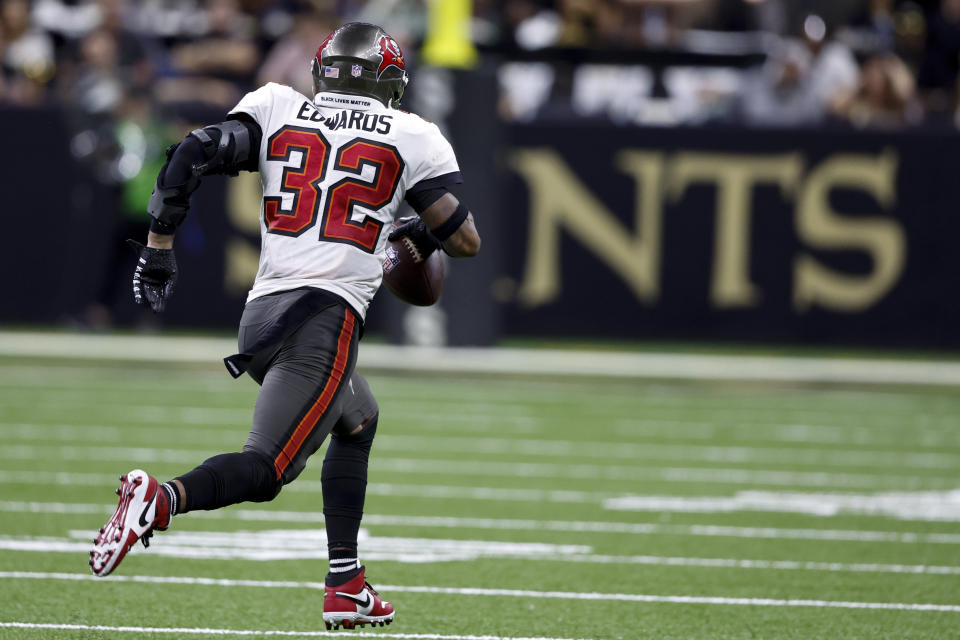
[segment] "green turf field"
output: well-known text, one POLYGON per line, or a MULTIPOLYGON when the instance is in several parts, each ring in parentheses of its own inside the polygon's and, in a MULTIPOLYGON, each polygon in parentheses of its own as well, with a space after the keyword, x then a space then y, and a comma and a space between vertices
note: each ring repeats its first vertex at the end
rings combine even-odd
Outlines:
POLYGON ((117 475, 139 466, 164 479, 188 470, 212 454, 240 449, 257 389, 248 378, 233 382, 220 366, 0 358, 0 638, 240 638, 262 630, 269 637, 349 636, 456 640, 483 638, 960 638, 960 399, 955 388, 869 387, 579 380, 556 381, 485 377, 367 376, 382 406, 359 551, 371 581, 398 608, 395 624, 375 631, 324 631, 320 583, 326 570, 320 487, 321 452, 275 502, 178 517, 148 550, 136 548, 110 578, 93 579, 86 564, 90 538, 113 510, 117 475))

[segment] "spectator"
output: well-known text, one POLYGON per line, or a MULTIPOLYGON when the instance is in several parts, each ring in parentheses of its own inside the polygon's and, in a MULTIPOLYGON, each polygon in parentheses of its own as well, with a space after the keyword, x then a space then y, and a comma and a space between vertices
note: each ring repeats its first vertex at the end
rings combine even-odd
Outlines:
POLYGON ((309 12, 295 17, 293 31, 277 41, 267 56, 257 75, 257 84, 263 84, 267 82, 275 82, 288 85, 305 95, 311 95, 313 90, 311 70, 308 62, 316 52, 318 46, 336 25, 335 19, 315 12, 309 12))
POLYGON ((187 39, 171 47, 172 75, 158 83, 156 94, 161 101, 169 103, 188 103, 199 104, 209 108, 209 112, 199 119, 206 119, 235 105, 252 84, 260 56, 254 38, 254 25, 251 18, 241 12, 237 0, 209 0, 203 19, 209 28, 202 38, 187 39))
POLYGON ((36 0, 34 7, 33 16, 37 26, 49 33, 72 40, 81 38, 100 26, 103 20, 101 4, 108 5, 115 3, 92 0, 83 0, 71 2, 62 0, 36 0))
POLYGON ((0 101, 24 105, 33 105, 45 101, 47 85, 54 76, 55 67, 53 42, 48 35, 31 24, 30 15, 30 6, 28 0, 2 0, 0 7, 0 61, 2 62, 3 80, 0 84, 0 101))
POLYGON ((864 63, 859 85, 855 91, 838 99, 833 107, 835 113, 859 128, 891 128, 917 123, 922 115, 920 108, 916 101, 916 90, 914 78, 904 62, 893 54, 872 57, 864 63))
POLYGON ((184 74, 198 76, 202 75, 246 83, 251 80, 259 60, 259 54, 253 40, 253 26, 249 17, 242 14, 237 0, 210 0, 207 5, 206 16, 209 28, 203 38, 177 45, 170 51, 174 66, 184 74))
POLYGON ((925 89, 925 100, 928 111, 941 114, 949 110, 953 102, 954 90, 960 67, 960 0, 943 0, 938 10, 929 21, 924 56, 919 75, 919 85, 925 89))
POLYGON ((560 0, 560 26, 556 45, 569 47, 602 46, 619 43, 620 30, 623 24, 623 6, 615 0, 560 0))
POLYGON ((894 10, 894 0, 869 0, 861 12, 852 19, 848 30, 848 40, 856 43, 863 49, 878 52, 888 52, 894 50, 896 35, 896 28, 894 10))
POLYGON ((819 124, 829 114, 832 104, 840 97, 856 89, 859 76, 858 68, 853 55, 847 47, 828 38, 826 25, 820 17, 811 15, 804 20, 801 40, 785 40, 771 53, 768 62, 747 80, 741 99, 741 110, 747 123, 764 126, 794 126, 819 124))
POLYGON ((87 114, 108 116, 119 103, 124 93, 124 80, 121 70, 117 43, 112 34, 106 29, 98 29, 85 36, 79 43, 79 53, 80 63, 64 76, 63 94, 69 104, 75 105, 87 114))

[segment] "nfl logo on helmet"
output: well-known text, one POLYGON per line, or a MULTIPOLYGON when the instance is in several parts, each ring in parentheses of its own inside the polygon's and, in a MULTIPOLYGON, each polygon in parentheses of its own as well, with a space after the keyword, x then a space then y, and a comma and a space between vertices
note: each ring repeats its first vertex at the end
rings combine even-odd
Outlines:
POLYGON ((351 75, 354 77, 360 77, 362 74, 362 66, 358 64, 353 64, 351 67, 351 75))

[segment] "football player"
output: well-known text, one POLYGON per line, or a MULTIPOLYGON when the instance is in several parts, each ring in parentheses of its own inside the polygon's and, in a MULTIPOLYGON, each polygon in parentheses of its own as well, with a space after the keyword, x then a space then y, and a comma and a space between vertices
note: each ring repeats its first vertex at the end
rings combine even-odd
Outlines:
POLYGON ((239 353, 224 360, 234 378, 246 372, 261 385, 248 438, 241 452, 216 455, 184 474, 162 483, 138 468, 121 476, 118 508, 96 537, 89 564, 97 577, 110 575, 138 539, 146 546, 154 530, 166 531, 175 515, 240 503, 270 501, 303 471, 306 461, 331 435, 321 474, 329 560, 323 614, 327 629, 392 622, 395 610, 368 585, 357 551, 357 537, 364 503, 368 457, 378 424, 378 407, 365 379, 354 370, 365 311, 381 282, 386 233, 404 199, 420 214, 390 233, 390 240, 405 234, 425 255, 439 248, 454 257, 475 256, 481 244, 471 214, 447 188, 462 181, 453 150, 435 125, 398 109, 408 78, 402 51, 392 38, 376 25, 349 23, 334 31, 320 46, 312 62, 315 94, 311 100, 288 87, 270 83, 246 95, 223 122, 192 131, 180 144, 170 148, 147 210, 153 218, 145 247, 131 240, 140 254, 132 283, 135 300, 160 313, 171 295, 178 272, 172 247, 175 231, 188 213, 190 198, 204 175, 259 171, 263 190, 261 217, 262 246, 259 269, 239 324, 239 353))

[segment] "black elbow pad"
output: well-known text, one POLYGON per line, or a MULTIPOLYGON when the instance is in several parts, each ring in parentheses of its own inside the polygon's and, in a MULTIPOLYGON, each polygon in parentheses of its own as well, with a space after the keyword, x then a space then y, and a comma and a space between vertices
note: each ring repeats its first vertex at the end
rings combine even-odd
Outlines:
MULTIPOLYGON (((170 146, 166 151, 167 162, 161 170, 147 207, 148 213, 167 228, 175 228, 181 224, 189 211, 190 197, 199 185, 200 178, 190 175, 185 183, 174 185, 162 186, 163 180, 167 177, 168 169, 180 144, 170 146)), ((182 152, 189 157, 189 151, 182 152)))
POLYGON ((191 195, 200 184, 200 175, 225 174, 236 175, 240 169, 255 170, 261 135, 257 125, 237 120, 229 120, 224 122, 192 131, 180 145, 171 146, 167 151, 168 162, 161 171, 148 206, 148 213, 163 225, 174 228, 182 223, 189 209, 191 195), (170 185, 171 175, 176 176, 171 179, 181 183, 170 185))
POLYGON ((190 201, 190 196, 199 184, 199 178, 193 177, 185 184, 169 187, 162 187, 158 181, 152 193, 147 209, 149 214, 154 218, 165 225, 172 227, 178 227, 185 218, 189 209, 190 201))
POLYGON ((259 151, 259 139, 254 141, 250 125, 238 120, 229 120, 217 124, 194 130, 189 135, 197 139, 202 145, 205 157, 204 161, 193 165, 192 169, 195 176, 218 174, 236 175, 240 169, 248 168, 255 149, 259 151))

